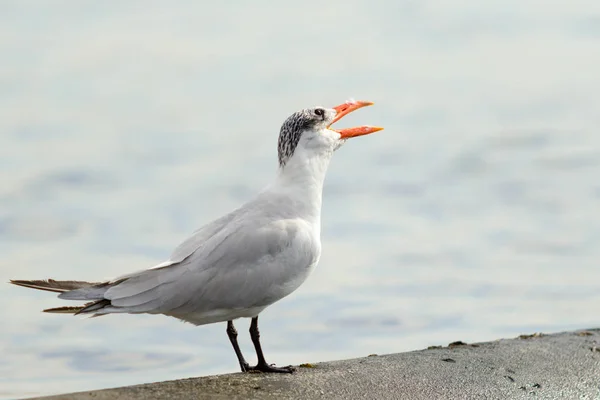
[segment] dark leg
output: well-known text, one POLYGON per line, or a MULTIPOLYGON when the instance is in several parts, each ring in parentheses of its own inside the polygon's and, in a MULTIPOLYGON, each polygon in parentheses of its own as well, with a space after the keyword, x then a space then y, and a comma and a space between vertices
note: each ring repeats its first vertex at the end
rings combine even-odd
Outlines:
POLYGON ((260 343, 260 334, 258 328, 258 317, 254 317, 251 322, 250 331, 250 335, 256 351, 258 360, 258 364, 254 367, 249 368, 254 371, 268 372, 285 373, 290 373, 294 372, 294 368, 290 366, 286 367, 276 367, 268 364, 265 359, 260 343))
POLYGON ((249 364, 245 360, 242 353, 237 341, 238 332, 234 326, 232 321, 227 321, 227 327, 226 331, 229 338, 233 347, 239 362, 240 366, 242 372, 246 372, 250 370, 249 364))

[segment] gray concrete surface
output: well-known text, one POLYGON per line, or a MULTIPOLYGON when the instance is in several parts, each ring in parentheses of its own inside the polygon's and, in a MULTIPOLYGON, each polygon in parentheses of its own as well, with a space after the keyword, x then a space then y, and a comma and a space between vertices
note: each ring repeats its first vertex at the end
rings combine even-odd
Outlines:
POLYGON ((189 399, 414 399, 600 399, 600 328, 588 330, 547 335, 541 334, 523 335, 518 338, 475 344, 454 343, 447 346, 405 353, 369 357, 357 359, 317 363, 298 367, 298 371, 292 375, 243 374, 239 373, 179 380, 47 397, 43 399, 64 400, 93 400, 189 399))

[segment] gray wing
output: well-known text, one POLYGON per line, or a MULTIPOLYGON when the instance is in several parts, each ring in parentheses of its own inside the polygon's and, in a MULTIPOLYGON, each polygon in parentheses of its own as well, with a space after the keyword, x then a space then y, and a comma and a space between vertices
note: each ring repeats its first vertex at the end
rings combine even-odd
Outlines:
POLYGON ((238 209, 198 229, 187 239, 175 248, 168 260, 152 268, 134 272, 120 276, 108 282, 104 282, 95 285, 90 288, 86 288, 68 291, 59 295, 60 298, 70 300, 93 300, 106 299, 105 295, 109 289, 118 286, 122 288, 137 284, 138 293, 142 293, 162 283, 173 279, 181 274, 184 270, 174 268, 182 263, 197 250, 208 242, 213 237, 226 228, 229 223, 244 213, 242 209, 238 209), (161 271, 156 273, 152 271, 161 271))
POLYGON ((192 254, 210 238, 221 231, 224 228, 233 220, 243 214, 243 209, 236 209, 230 213, 196 230, 193 234, 174 249, 169 260, 172 264, 181 262, 192 254))
POLYGON ((267 305, 289 293, 290 275, 281 265, 310 264, 316 261, 314 241, 305 223, 289 220, 274 220, 256 210, 239 209, 204 227, 183 243, 173 252, 174 263, 119 278, 103 293, 103 298, 110 300, 111 304, 100 312, 159 313, 173 314, 206 312, 219 309, 242 308, 267 305))

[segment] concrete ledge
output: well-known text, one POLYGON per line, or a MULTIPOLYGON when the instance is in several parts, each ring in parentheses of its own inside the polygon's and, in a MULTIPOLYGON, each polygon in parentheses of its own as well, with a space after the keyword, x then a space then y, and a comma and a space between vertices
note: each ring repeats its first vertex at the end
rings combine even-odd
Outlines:
POLYGON ((242 373, 186 379, 119 388, 46 397, 44 399, 63 400, 88 399, 101 400, 192 399, 423 399, 519 399, 523 398, 550 399, 600 399, 600 328, 547 335, 539 334, 523 335, 518 338, 475 344, 453 343, 448 346, 405 353, 319 363, 299 367, 298 372, 292 375, 242 373))

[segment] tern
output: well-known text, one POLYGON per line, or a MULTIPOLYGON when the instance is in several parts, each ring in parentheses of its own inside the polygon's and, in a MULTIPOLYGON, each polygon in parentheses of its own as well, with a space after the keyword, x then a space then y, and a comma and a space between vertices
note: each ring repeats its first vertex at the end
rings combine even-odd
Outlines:
POLYGON ((330 126, 346 115, 360 108, 372 105, 372 102, 350 100, 333 108, 316 107, 303 109, 294 113, 285 120, 281 127, 278 140, 278 173, 274 181, 249 202, 197 230, 173 251, 169 260, 153 267, 101 282, 45 280, 10 280, 16 285, 59 293, 59 299, 87 301, 84 305, 53 308, 43 311, 52 313, 89 314, 93 317, 116 313, 167 315, 195 325, 227 322, 226 332, 235 352, 242 372, 256 371, 289 373, 294 371, 293 367, 277 367, 266 362, 259 339, 258 316, 265 308, 292 293, 304 282, 317 265, 321 252, 320 230, 323 184, 332 154, 348 139, 372 133, 384 129, 376 126, 361 126, 336 130, 330 126), (233 321, 239 318, 251 318, 250 334, 259 362, 251 367, 243 356, 237 341, 238 334, 233 321))

